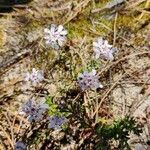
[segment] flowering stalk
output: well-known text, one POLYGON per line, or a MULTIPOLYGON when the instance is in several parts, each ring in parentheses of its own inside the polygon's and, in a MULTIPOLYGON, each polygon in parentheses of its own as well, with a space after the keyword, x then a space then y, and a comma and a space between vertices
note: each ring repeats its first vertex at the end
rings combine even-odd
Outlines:
POLYGON ((58 26, 54 24, 52 24, 49 28, 45 28, 44 31, 45 34, 44 39, 46 40, 46 44, 51 47, 55 49, 55 50, 59 50, 62 46, 63 47, 66 42, 67 38, 66 36, 68 32, 67 32, 62 25, 58 25, 58 26))
POLYGON ((95 54, 95 58, 97 59, 101 57, 108 60, 113 60, 114 58, 114 56, 113 55, 116 50, 112 45, 108 44, 108 41, 107 40, 103 40, 103 38, 99 37, 101 38, 99 38, 95 41, 93 43, 93 49, 95 54))
POLYGON ((44 78, 43 71, 39 70, 37 70, 34 68, 33 68, 31 73, 29 72, 26 73, 25 77, 25 81, 31 82, 30 83, 34 86, 35 86, 39 83, 44 80, 44 78))
POLYGON ((37 122, 43 120, 44 116, 44 114, 48 109, 49 108, 47 104, 45 104, 45 100, 40 102, 40 103, 37 104, 34 99, 31 99, 29 100, 23 104, 19 113, 21 114, 25 114, 29 117, 27 117, 29 122, 33 122, 33 121, 37 122))
POLYGON ((96 74, 96 70, 93 69, 91 72, 85 71, 81 74, 81 73, 79 74, 77 78, 77 82, 79 86, 81 89, 81 90, 85 91, 83 90, 90 90, 88 89, 96 90, 97 88, 101 88, 104 86, 99 82, 99 78, 96 74))

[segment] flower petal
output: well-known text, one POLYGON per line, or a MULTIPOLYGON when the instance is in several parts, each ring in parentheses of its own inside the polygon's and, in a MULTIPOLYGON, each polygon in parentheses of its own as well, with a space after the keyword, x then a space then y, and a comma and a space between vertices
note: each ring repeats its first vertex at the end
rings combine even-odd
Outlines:
POLYGON ((99 44, 97 42, 93 42, 93 46, 95 47, 99 47, 99 44))
POLYGON ((61 25, 59 25, 58 28, 58 32, 61 32, 63 30, 63 26, 61 25))

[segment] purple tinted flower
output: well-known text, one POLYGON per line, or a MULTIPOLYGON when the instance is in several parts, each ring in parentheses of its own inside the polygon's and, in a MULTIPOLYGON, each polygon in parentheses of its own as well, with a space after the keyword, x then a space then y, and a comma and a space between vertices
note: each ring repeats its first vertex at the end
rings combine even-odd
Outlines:
POLYGON ((49 118, 50 123, 49 124, 49 128, 52 129, 59 129, 61 126, 62 125, 66 122, 66 119, 64 117, 58 116, 53 116, 49 118))
POLYGON ((25 77, 25 81, 30 81, 34 86, 38 85, 36 84, 44 80, 43 72, 39 70, 37 70, 34 68, 33 68, 31 73, 27 72, 29 73, 26 73, 25 77))
POLYGON ((67 32, 68 34, 67 29, 66 31, 62 25, 60 25, 58 26, 53 24, 49 27, 51 28, 45 28, 44 31, 45 34, 44 39, 46 40, 46 44, 57 50, 61 47, 64 46, 65 43, 67 38, 66 39, 67 32))
POLYGON ((28 119, 30 122, 35 121, 39 121, 43 119, 44 115, 44 114, 48 108, 49 108, 47 104, 45 104, 45 101, 42 101, 38 104, 32 99, 26 102, 26 103, 22 105, 21 109, 20 114, 25 113, 28 117, 28 119))
POLYGON ((19 141, 17 142, 16 142, 15 146, 15 150, 26 150, 26 146, 23 142, 19 141))
POLYGON ((96 70, 92 70, 91 72, 84 71, 83 74, 79 74, 77 80, 77 82, 80 87, 84 92, 84 90, 93 89, 94 90, 98 88, 102 88, 103 87, 101 83, 99 82, 99 78, 96 74, 96 70))
POLYGON ((113 60, 114 58, 113 53, 117 50, 111 45, 109 45, 107 40, 103 40, 103 38, 99 37, 101 38, 99 38, 94 42, 93 43, 93 51, 94 49, 96 59, 99 59, 97 58, 102 57, 108 60, 113 60))
POLYGON ((135 145, 135 150, 145 150, 144 146, 141 144, 139 143, 135 145))

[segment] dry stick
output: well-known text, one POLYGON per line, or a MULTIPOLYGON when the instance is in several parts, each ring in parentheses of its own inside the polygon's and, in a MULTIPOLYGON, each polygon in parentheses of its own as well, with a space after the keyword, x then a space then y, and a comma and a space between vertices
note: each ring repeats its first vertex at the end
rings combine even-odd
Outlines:
POLYGON ((100 71, 97 75, 99 75, 106 71, 111 67, 118 64, 119 63, 129 58, 140 55, 146 54, 150 54, 150 52, 148 51, 143 51, 145 52, 141 52, 133 54, 123 57, 117 61, 116 61, 112 63, 108 66, 100 71))
POLYGON ((0 139, 1 140, 0 143, 0 150, 3 150, 4 148, 4 144, 2 143, 2 139, 0 139))
POLYGON ((24 4, 18 5, 2 5, 1 3, 0 8, 7 8, 11 7, 16 8, 27 8, 29 6, 27 5, 22 5, 24 4))
POLYGON ((22 119, 19 123, 19 128, 18 126, 17 134, 19 134, 23 121, 22 119))
POLYGON ((115 46, 116 40, 116 35, 117 31, 115 30, 117 30, 116 26, 117 24, 118 12, 116 12, 114 25, 114 35, 113 42, 113 46, 115 46))
POLYGON ((132 9, 139 5, 139 4, 144 2, 145 1, 147 0, 140 0, 136 1, 136 2, 132 4, 129 2, 125 2, 128 4, 126 8, 124 9, 132 9))
POLYGON ((73 103, 74 102, 80 97, 81 93, 80 93, 73 99, 73 103))
POLYGON ((12 125, 15 129, 14 125, 15 127, 15 123, 17 116, 17 112, 14 116, 13 122, 12 125))
MULTIPOLYGON (((131 106, 130 113, 133 113, 143 102, 148 95, 150 95, 150 93, 148 93, 148 94, 144 96, 142 102, 140 99, 140 103, 138 100, 137 102, 137 99, 133 101, 131 106), (135 105, 134 106, 134 104, 135 104, 135 105)), ((150 76, 145 82, 142 87, 141 90, 143 89, 146 84, 150 79, 150 76)), ((139 94, 141 92, 140 90, 139 94)))
POLYGON ((13 149, 14 149, 14 146, 12 140, 10 138, 9 134, 4 130, 2 126, 0 126, 0 128, 5 135, 13 149))
POLYGON ((82 65, 86 66, 85 65, 85 63, 83 58, 81 54, 77 51, 76 50, 74 47, 68 44, 68 45, 71 49, 75 51, 75 52, 79 57, 81 59, 82 65))
POLYGON ((95 111, 96 112, 94 112, 92 117, 94 117, 95 114, 99 112, 98 111, 100 108, 103 102, 108 95, 111 91, 119 82, 126 74, 124 73, 111 87, 104 95, 101 100, 95 111))
POLYGON ((86 97, 86 93, 84 93, 84 104, 83 104, 85 107, 86 112, 88 116, 89 118, 90 116, 90 115, 89 111, 87 107, 88 105, 88 101, 86 97))
MULTIPOLYGON (((113 33, 113 30, 103 23, 101 22, 93 22, 102 26, 108 30, 113 33)), ((129 41, 125 38, 119 34, 117 36, 127 42, 131 45, 130 42, 131 41, 129 41)), ((102 34, 98 34, 92 31, 88 30, 86 31, 94 34, 102 36, 100 35, 102 34)))
POLYGON ((150 75, 148 78, 144 83, 142 87, 142 89, 143 89, 150 79, 150 75))
POLYGON ((92 115, 93 117, 93 114, 92 103, 87 91, 84 93, 86 93, 87 101, 90 106, 91 110, 90 108, 89 116, 90 115, 89 117, 90 119, 92 115))
MULTIPOLYGON (((123 81, 125 82, 120 82, 117 84, 142 84, 149 85, 150 83, 150 82, 145 83, 145 81, 123 81)), ((114 83, 110 84, 106 84, 106 86, 112 85, 114 83)))
POLYGON ((14 144, 14 139, 13 126, 12 126, 9 118, 7 112, 8 114, 8 110, 6 113, 3 113, 7 120, 10 127, 11 135, 13 146, 14 144))
MULTIPOLYGON (((126 112, 126 108, 127 104, 126 98, 123 99, 122 110, 122 118, 124 118, 126 112)), ((121 87, 122 94, 123 92, 125 96, 126 94, 124 89, 121 85, 122 89, 121 87)), ((128 74, 127 73, 127 75, 128 75, 128 74)))
POLYGON ((15 114, 12 124, 12 125, 15 129, 15 123, 17 116, 17 114, 15 114))
MULTIPOLYGON (((76 8, 76 12, 73 13, 75 14, 70 17, 69 15, 69 19, 68 17, 67 21, 64 22, 63 25, 67 24, 69 22, 75 18, 76 16, 77 18, 77 14, 78 15, 81 10, 82 12, 82 9, 86 7, 91 0, 85 0, 79 4, 76 8)), ((73 14, 71 12, 68 14, 73 14)))
POLYGON ((17 115, 16 116, 20 121, 20 119, 24 121, 26 123, 28 123, 28 121, 22 117, 18 115, 14 112, 7 109, 5 109, 8 108, 8 105, 4 105, 6 108, 4 108, 3 109, 8 112, 12 114, 10 115, 15 115, 13 116, 17 115))
POLYGON ((107 5, 101 8, 98 8, 91 10, 91 13, 99 13, 104 11, 113 9, 114 8, 119 5, 123 4, 125 1, 126 0, 114 0, 114 2, 111 2, 110 4, 110 2, 106 4, 107 5))
MULTIPOLYGON (((147 1, 144 8, 148 8, 150 1, 150 0, 147 0, 147 1)), ((139 20, 143 17, 144 13, 145 12, 142 12, 138 19, 139 20)))

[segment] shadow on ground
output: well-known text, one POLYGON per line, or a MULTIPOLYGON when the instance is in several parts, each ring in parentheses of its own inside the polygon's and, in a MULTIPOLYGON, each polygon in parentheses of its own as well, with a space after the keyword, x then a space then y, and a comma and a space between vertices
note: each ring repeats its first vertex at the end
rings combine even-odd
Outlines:
POLYGON ((0 13, 7 13, 12 11, 14 6, 19 5, 23 5, 28 3, 32 0, 0 0, 0 13))

